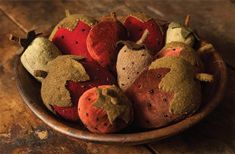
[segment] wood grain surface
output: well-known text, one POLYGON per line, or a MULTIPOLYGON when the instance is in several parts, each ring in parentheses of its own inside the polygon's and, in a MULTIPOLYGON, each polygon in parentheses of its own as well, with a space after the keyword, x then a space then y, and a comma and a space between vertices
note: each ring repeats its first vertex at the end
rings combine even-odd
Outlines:
POLYGON ((42 1, 0 1, 0 43, 0 142, 0 153, 96 153, 101 154, 105 153, 109 154, 122 153, 193 153, 235 153, 235 74, 235 33, 234 29, 235 25, 235 2, 227 0, 182 0, 176 1, 168 0, 164 1, 146 0, 109 0, 91 1, 93 0, 66 1, 62 0, 42 1), (20 48, 8 40, 8 34, 12 33, 16 35, 22 36, 28 31, 35 28, 40 32, 49 33, 49 31, 64 15, 64 9, 68 9, 75 13, 79 13, 90 14, 96 17, 107 14, 112 11, 117 11, 118 14, 123 15, 133 11, 141 11, 151 15, 157 16, 171 20, 183 21, 185 14, 191 14, 192 18, 191 23, 192 27, 196 28, 200 35, 207 40, 211 41, 221 53, 228 66, 228 75, 229 77, 227 90, 225 96, 219 107, 203 121, 194 127, 181 134, 159 142, 138 146, 115 146, 96 144, 73 140, 52 130, 34 116, 24 104, 16 89, 15 82, 15 76, 13 67, 16 51, 20 48))

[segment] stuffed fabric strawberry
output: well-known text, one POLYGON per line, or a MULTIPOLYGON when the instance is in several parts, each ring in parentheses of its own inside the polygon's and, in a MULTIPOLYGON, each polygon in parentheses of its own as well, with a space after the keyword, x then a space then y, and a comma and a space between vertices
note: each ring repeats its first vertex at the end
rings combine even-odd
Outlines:
POLYGON ((185 21, 185 25, 182 25, 176 22, 172 22, 169 24, 168 29, 166 33, 166 43, 175 42, 181 42, 186 44, 192 47, 195 43, 196 40, 200 40, 199 39, 198 37, 188 25, 189 21, 189 16, 187 16, 185 21))
POLYGON ((180 57, 182 58, 194 66, 199 67, 197 68, 202 68, 203 66, 202 62, 199 56, 198 52, 196 52, 193 48, 186 44, 181 42, 172 42, 167 44, 166 44, 164 48, 157 54, 157 58, 166 57, 170 57, 168 56, 175 57, 180 57))
POLYGON ((77 110, 77 106, 78 100, 83 93, 88 89, 101 85, 106 84, 114 84, 115 81, 112 75, 107 71, 93 62, 88 61, 85 59, 77 56, 68 55, 64 56, 59 56, 48 64, 47 68, 47 72, 41 71, 37 71, 36 74, 45 78, 42 82, 41 93, 42 99, 44 103, 47 107, 50 110, 54 113, 59 115, 65 119, 72 121, 76 121, 79 120, 77 110))
POLYGON ((122 43, 126 44, 120 51, 118 55, 116 67, 118 79, 118 83, 120 88, 125 91, 135 80, 141 73, 144 69, 145 68, 151 63, 153 59, 150 53, 142 43, 143 43, 149 32, 148 31, 146 29, 141 38, 137 43, 128 41, 122 42, 122 43))
POLYGON ((149 30, 149 34, 144 43, 149 50, 151 51, 152 55, 154 55, 159 51, 160 51, 164 44, 164 40, 163 33, 160 26, 158 24, 154 19, 149 17, 144 14, 140 13, 138 13, 131 15, 127 16, 125 20, 124 19, 124 24, 126 28, 129 33, 129 37, 128 39, 135 42, 140 39, 145 29, 149 30))
POLYGON ((92 27, 93 27, 96 22, 96 20, 90 17, 80 14, 75 14, 71 15, 67 12, 67 17, 58 23, 52 32, 50 36, 50 40, 61 50, 63 54, 69 54, 81 56, 87 58, 88 60, 92 60, 87 50, 87 46, 86 42, 87 36, 91 28, 92 27))
POLYGON ((15 36, 11 35, 11 40, 16 41, 23 47, 23 52, 19 54, 21 54, 21 55, 20 59, 22 64, 29 73, 39 81, 40 81, 44 78, 34 76, 34 71, 37 70, 45 70, 46 68, 47 63, 49 62, 58 56, 62 54, 61 53, 58 49, 52 42, 47 39, 43 37, 39 37, 40 34, 36 34, 35 31, 31 31, 27 33, 27 38, 19 38, 15 36))
POLYGON ((145 128, 156 128, 164 126, 183 118, 187 115, 192 113, 196 111, 199 107, 201 102, 201 86, 199 80, 206 81, 213 81, 213 76, 203 73, 200 74, 196 73, 196 68, 182 58, 174 57, 164 57, 154 61, 147 70, 143 71, 141 75, 138 77, 130 88, 128 88, 126 93, 133 102, 135 110, 135 118, 136 122, 140 127, 145 128))
POLYGON ((102 66, 111 70, 113 70, 113 66, 115 66, 117 55, 119 49, 116 47, 116 43, 120 40, 125 40, 127 35, 126 30, 122 23, 117 20, 116 15, 115 13, 112 13, 112 17, 107 17, 103 18, 100 22, 93 27, 89 33, 87 39, 87 47, 90 54, 92 58, 96 61, 102 66))
POLYGON ((125 128, 132 122, 133 118, 133 111, 131 102, 129 100, 121 90, 117 87, 113 85, 105 85, 97 87, 88 90, 80 97, 79 101, 78 110, 79 116, 84 125, 89 129, 89 131, 97 133, 112 133, 117 132, 125 128))

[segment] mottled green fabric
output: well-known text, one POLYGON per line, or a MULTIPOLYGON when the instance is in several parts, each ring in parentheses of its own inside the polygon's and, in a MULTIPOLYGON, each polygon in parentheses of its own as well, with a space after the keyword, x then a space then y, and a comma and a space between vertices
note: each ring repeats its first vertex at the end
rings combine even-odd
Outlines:
POLYGON ((121 90, 122 89, 120 89, 114 85, 107 88, 96 88, 98 96, 98 98, 97 100, 93 105, 99 108, 102 108, 107 113, 109 121, 111 124, 118 118, 119 118, 126 122, 124 123, 129 123, 131 119, 130 114, 132 106, 130 101, 129 100, 121 90))
POLYGON ((68 107, 72 106, 72 104, 70 94, 66 87, 66 82, 68 81, 72 81, 77 82, 86 81, 90 79, 83 66, 79 61, 83 59, 83 58, 77 56, 71 55, 62 55, 64 56, 59 56, 55 59, 53 61, 49 62, 47 66, 47 70, 48 74, 44 80, 42 81, 41 94, 43 101, 48 108, 51 109, 50 105, 54 105, 62 107, 68 107))
POLYGON ((195 80, 196 73, 195 67, 193 66, 182 58, 174 57, 164 57, 159 59, 158 59, 151 63, 149 69, 166 68, 170 68, 170 72, 166 74, 164 78, 160 81, 159 88, 167 92, 172 92, 174 93, 174 97, 171 103, 170 104, 169 112, 173 113, 174 114, 185 114, 190 113, 194 111, 198 108, 201 101, 201 88, 199 80, 195 80))
POLYGON ((34 72, 36 70, 46 70, 46 66, 48 62, 52 60, 58 56, 62 54, 61 53, 55 45, 47 39, 42 37, 38 37, 34 39, 21 56, 21 62, 28 72, 36 78, 37 80, 42 81, 43 78, 34 76, 34 72))
POLYGON ((168 27, 166 34, 166 43, 175 42, 181 42, 187 44, 191 46, 193 46, 196 40, 197 39, 198 39, 197 35, 193 33, 192 29, 189 27, 187 27, 175 22, 171 22, 168 27))

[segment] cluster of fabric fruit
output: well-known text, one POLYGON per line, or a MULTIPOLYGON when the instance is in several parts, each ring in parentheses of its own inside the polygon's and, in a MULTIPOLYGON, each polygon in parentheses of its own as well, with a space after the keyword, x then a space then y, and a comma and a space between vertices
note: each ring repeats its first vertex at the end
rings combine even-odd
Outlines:
POLYGON ((136 13, 123 17, 117 17, 115 13, 105 16, 98 20, 81 14, 71 14, 67 11, 65 18, 58 23, 50 35, 49 39, 39 36, 33 31, 28 33, 27 39, 19 39, 24 48, 24 51, 21 56, 21 61, 23 65, 31 75, 41 82, 41 96, 44 103, 47 108, 56 115, 70 121, 77 122, 81 121, 89 131, 97 133, 115 133, 132 126, 144 129, 152 129, 162 127, 178 121, 194 113, 200 106, 202 95, 202 87, 200 81, 209 82, 213 81, 213 76, 205 72, 203 63, 199 55, 205 52, 211 51, 213 47, 212 44, 200 43, 199 38, 188 25, 189 17, 184 24, 173 22, 161 24, 158 20, 147 16, 141 13, 136 13), (195 44, 200 44, 197 48, 195 44))

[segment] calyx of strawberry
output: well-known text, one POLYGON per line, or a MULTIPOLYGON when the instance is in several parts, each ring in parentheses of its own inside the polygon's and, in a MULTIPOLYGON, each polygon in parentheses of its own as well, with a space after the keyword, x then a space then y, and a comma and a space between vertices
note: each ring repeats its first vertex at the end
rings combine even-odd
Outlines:
POLYGON ((41 94, 43 101, 48 108, 52 110, 51 106, 55 105, 61 107, 70 107, 73 105, 71 100, 70 93, 66 87, 66 85, 67 81, 80 82, 84 81, 88 81, 90 78, 82 64, 78 62, 84 59, 81 57, 70 55, 66 55, 62 56, 59 56, 47 64, 47 71, 41 71, 39 70, 35 71, 35 75, 43 77, 45 77, 46 78, 42 81, 41 94))
POLYGON ((118 118, 122 119, 123 120, 127 123, 130 121, 130 103, 126 96, 123 93, 119 88, 113 85, 111 88, 104 89, 98 88, 97 89, 98 98, 96 102, 93 104, 95 107, 104 109, 105 110, 108 116, 109 121, 111 124, 118 118))
POLYGON ((60 28, 67 28, 67 29, 72 31, 76 26, 79 21, 81 21, 85 23, 90 26, 92 26, 97 22, 94 18, 81 14, 70 14, 69 10, 67 10, 65 11, 66 15, 66 18, 64 20, 63 19, 59 25, 60 28))

